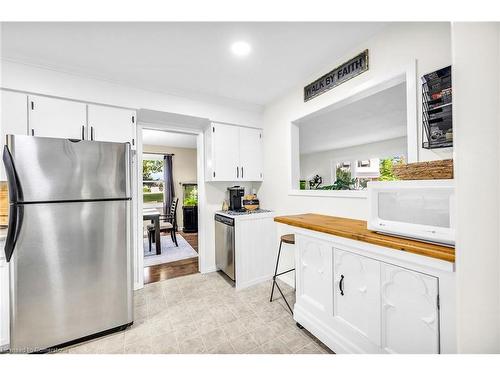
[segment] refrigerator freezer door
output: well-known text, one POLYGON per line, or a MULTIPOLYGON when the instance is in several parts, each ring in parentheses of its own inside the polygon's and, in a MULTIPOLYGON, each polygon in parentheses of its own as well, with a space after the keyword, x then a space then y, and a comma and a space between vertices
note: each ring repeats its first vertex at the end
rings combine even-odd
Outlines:
POLYGON ((19 202, 36 202, 130 198, 130 188, 130 146, 126 143, 118 143, 74 140, 14 135, 8 135, 7 143, 16 177, 19 191, 17 195, 19 202))
POLYGON ((130 236, 130 201, 107 201, 103 202, 82 202, 39 204, 24 204, 23 222, 10 263, 11 329, 11 352, 29 352, 41 350, 130 323, 133 319, 132 270, 132 250, 130 236))

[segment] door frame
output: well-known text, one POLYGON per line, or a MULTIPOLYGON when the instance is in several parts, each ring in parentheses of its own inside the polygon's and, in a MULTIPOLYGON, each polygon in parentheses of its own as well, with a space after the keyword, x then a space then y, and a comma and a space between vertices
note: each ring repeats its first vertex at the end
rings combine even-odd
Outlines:
MULTIPOLYGON (((143 236, 140 227, 143 221, 142 217, 143 205, 142 177, 143 147, 142 130, 145 129, 186 134, 195 135, 197 139, 197 173, 198 195, 198 266, 199 272, 204 273, 212 271, 206 261, 206 232, 207 224, 206 209, 207 205, 206 198, 204 162, 204 129, 198 129, 186 127, 176 124, 161 124, 144 122, 138 119, 136 129, 136 178, 134 179, 135 191, 134 197, 136 204, 136 224, 134 230, 136 237, 134 249, 134 290, 140 289, 144 287, 144 271, 143 236)), ((210 124, 207 118, 207 126, 210 124)))

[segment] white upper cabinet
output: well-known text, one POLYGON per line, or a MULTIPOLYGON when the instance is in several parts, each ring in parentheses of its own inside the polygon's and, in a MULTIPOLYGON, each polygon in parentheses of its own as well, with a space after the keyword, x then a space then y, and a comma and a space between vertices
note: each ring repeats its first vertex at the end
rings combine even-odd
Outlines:
MULTIPOLYGON (((28 96, 25 94, 15 92, 0 90, 1 100, 1 121, 0 128, 2 153, 5 143, 7 134, 28 135, 28 96)), ((0 180, 6 180, 6 177, 3 163, 0 162, 0 180)))
POLYGON ((263 179, 262 170, 262 130, 218 123, 212 123, 210 127, 205 133, 206 181, 260 181, 263 179))
POLYGON ((136 111, 132 110, 98 105, 88 104, 88 116, 87 139, 98 141, 119 142, 121 143, 130 142, 132 149, 135 149, 135 135, 136 111))
POLYGON ((240 179, 248 181, 259 181, 263 179, 262 164, 263 159, 262 154, 262 130, 259 129, 240 127, 239 142, 240 153, 239 157, 240 171, 240 179))
POLYGON ((230 181, 237 180, 239 176, 239 127, 213 123, 211 127, 212 146, 211 151, 211 162, 212 168, 211 179, 215 181, 230 181))
POLYGON ((439 353, 439 319, 438 296, 438 278, 388 264, 382 263, 382 344, 382 348, 387 352, 413 354, 417 353, 426 354, 439 353))
POLYGON ((375 260, 344 251, 336 249, 334 253, 334 316, 339 319, 364 336, 374 344, 380 345, 380 262, 375 260))
POLYGON ((87 121, 86 108, 86 104, 78 102, 66 100, 50 98, 41 96, 32 96, 30 95, 28 99, 29 117, 29 134, 35 136, 76 139, 85 139, 85 134, 87 121))

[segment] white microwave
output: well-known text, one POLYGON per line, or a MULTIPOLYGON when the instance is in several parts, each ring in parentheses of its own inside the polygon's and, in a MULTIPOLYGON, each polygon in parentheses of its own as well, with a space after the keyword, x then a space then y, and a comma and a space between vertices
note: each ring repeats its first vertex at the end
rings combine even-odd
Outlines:
POLYGON ((416 239, 450 246, 454 246, 455 242, 454 210, 455 200, 454 180, 413 180, 409 181, 376 181, 368 183, 368 196, 369 208, 368 229, 397 236, 416 239))

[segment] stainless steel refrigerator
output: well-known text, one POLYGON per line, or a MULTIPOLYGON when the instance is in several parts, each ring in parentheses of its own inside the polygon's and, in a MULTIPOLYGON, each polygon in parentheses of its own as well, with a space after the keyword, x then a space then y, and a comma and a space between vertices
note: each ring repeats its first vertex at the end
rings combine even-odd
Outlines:
POLYGON ((9 135, 3 154, 8 180, 10 205, 9 214, 9 225, 5 248, 10 274, 10 352, 35 352, 61 346, 123 328, 133 322, 131 202, 130 163, 130 144, 9 135))

